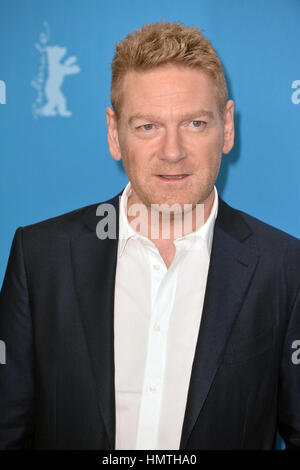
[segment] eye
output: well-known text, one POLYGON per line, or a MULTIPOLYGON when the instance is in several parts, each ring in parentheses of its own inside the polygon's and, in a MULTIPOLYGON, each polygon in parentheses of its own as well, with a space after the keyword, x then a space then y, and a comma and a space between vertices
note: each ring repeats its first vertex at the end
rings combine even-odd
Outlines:
POLYGON ((198 128, 200 127, 204 127, 202 126, 206 123, 204 121, 198 120, 194 120, 190 123, 192 123, 192 127, 198 128))
POLYGON ((152 124, 144 124, 146 125, 139 126, 138 129, 142 129, 148 131, 152 130, 154 125, 152 124))

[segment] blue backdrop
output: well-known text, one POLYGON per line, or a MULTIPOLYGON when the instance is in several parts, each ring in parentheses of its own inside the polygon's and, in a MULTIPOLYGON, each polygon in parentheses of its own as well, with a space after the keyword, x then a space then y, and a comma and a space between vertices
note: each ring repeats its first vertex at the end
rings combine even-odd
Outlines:
POLYGON ((217 183, 220 194, 228 203, 298 237, 300 233, 299 203, 300 199, 299 171, 300 127, 300 69, 299 65, 300 23, 300 0, 190 0, 186 2, 173 0, 129 1, 116 0, 111 4, 103 0, 0 0, 0 205, 1 227, 0 262, 0 285, 3 278, 13 234, 18 226, 30 224, 113 196, 125 186, 127 179, 121 166, 110 157, 107 144, 105 110, 110 103, 110 66, 115 44, 128 33, 146 23, 160 20, 177 21, 202 28, 217 50, 225 67, 230 96, 235 102, 236 143, 230 154, 223 157, 222 167, 217 183))

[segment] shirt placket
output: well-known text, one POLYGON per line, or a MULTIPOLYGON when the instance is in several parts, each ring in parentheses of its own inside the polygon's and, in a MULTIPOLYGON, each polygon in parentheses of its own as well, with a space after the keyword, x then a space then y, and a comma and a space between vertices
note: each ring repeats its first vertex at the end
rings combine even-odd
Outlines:
POLYGON ((177 275, 177 271, 171 269, 167 270, 165 265, 157 250, 147 246, 147 255, 151 273, 151 316, 149 326, 146 362, 142 394, 141 398, 137 436, 136 449, 155 449, 156 445, 159 426, 160 408, 162 398, 164 371, 165 367, 169 320, 173 305, 176 286, 177 275))

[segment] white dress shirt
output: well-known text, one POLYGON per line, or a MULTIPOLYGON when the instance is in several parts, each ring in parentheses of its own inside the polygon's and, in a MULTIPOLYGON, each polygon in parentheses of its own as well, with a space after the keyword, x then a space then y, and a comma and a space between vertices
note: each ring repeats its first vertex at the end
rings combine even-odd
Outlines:
POLYGON ((128 183, 120 200, 118 258, 117 262, 115 290, 114 327, 116 424, 116 449, 175 450, 179 448, 191 372, 200 324, 209 265, 215 219, 218 211, 218 195, 215 187, 214 203, 207 221, 198 230, 175 240, 176 253, 171 265, 167 268, 158 250, 152 241, 133 230, 127 219, 127 201, 132 186, 128 183))

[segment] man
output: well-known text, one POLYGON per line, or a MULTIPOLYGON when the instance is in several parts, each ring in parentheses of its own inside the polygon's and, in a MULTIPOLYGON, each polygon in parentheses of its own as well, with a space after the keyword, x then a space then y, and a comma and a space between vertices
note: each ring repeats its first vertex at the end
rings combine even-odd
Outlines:
POLYGON ((104 204, 95 204, 37 224, 18 228, 14 238, 0 300, 0 336, 7 348, 7 364, 1 367, 1 392, 0 448, 86 449, 274 449, 278 429, 289 449, 300 449, 300 369, 295 354, 300 334, 300 241, 229 206, 218 196, 215 184, 222 156, 232 149, 234 137, 234 102, 228 99, 222 65, 210 43, 197 28, 174 23, 158 23, 143 26, 119 43, 112 63, 111 108, 107 107, 108 143, 113 159, 122 160, 130 182, 122 193, 104 204))

